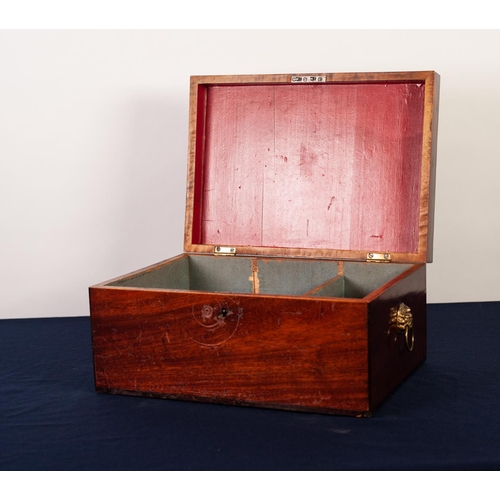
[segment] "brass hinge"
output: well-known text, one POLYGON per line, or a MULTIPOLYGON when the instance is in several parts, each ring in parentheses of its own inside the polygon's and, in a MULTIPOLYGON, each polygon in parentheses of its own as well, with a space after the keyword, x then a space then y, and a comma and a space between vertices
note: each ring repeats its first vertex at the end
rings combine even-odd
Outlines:
POLYGON ((368 253, 367 254, 367 262, 391 262, 391 257, 390 253, 380 253, 370 252, 368 253))
POLYGON ((234 247, 220 246, 215 246, 214 249, 214 255, 221 256, 234 256, 236 253, 236 248, 234 247))

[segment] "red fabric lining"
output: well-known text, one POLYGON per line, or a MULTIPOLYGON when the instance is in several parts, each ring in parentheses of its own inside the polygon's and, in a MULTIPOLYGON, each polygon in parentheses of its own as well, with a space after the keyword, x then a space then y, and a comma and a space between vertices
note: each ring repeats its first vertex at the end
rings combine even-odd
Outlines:
POLYGON ((197 117, 205 124, 199 131, 205 134, 202 159, 200 149, 197 155, 196 196, 193 241, 205 244, 405 252, 417 252, 418 242, 424 90, 424 83, 369 83, 302 85, 208 86, 197 117))

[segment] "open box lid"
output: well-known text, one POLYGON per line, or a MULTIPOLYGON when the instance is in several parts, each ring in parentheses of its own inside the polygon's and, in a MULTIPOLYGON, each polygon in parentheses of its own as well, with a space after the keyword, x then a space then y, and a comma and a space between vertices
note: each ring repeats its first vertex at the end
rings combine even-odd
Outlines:
POLYGON ((191 76, 188 181, 184 248, 186 252, 325 258, 365 261, 432 262, 432 241, 439 76, 431 71, 395 73, 350 73, 281 75, 191 76))

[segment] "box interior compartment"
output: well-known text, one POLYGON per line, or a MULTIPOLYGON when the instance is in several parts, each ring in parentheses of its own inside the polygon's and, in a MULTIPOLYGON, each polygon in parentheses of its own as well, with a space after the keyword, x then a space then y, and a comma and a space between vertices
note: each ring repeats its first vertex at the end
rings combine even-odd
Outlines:
POLYGON ((251 294, 287 295, 317 297, 363 298, 411 267, 411 264, 382 264, 321 260, 210 256, 202 255, 184 255, 157 267, 110 283, 106 286, 163 289, 181 291, 196 291, 251 294))

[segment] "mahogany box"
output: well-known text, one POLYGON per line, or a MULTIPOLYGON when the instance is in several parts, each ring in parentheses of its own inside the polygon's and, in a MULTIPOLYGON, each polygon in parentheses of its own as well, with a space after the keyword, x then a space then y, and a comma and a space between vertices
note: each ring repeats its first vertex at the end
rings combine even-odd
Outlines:
POLYGON ((95 385, 99 392, 360 416, 370 416, 391 392, 426 359, 426 261, 431 263, 439 76, 431 71, 391 73, 345 73, 290 75, 191 76, 187 198, 184 253, 151 266, 89 288, 95 385))

